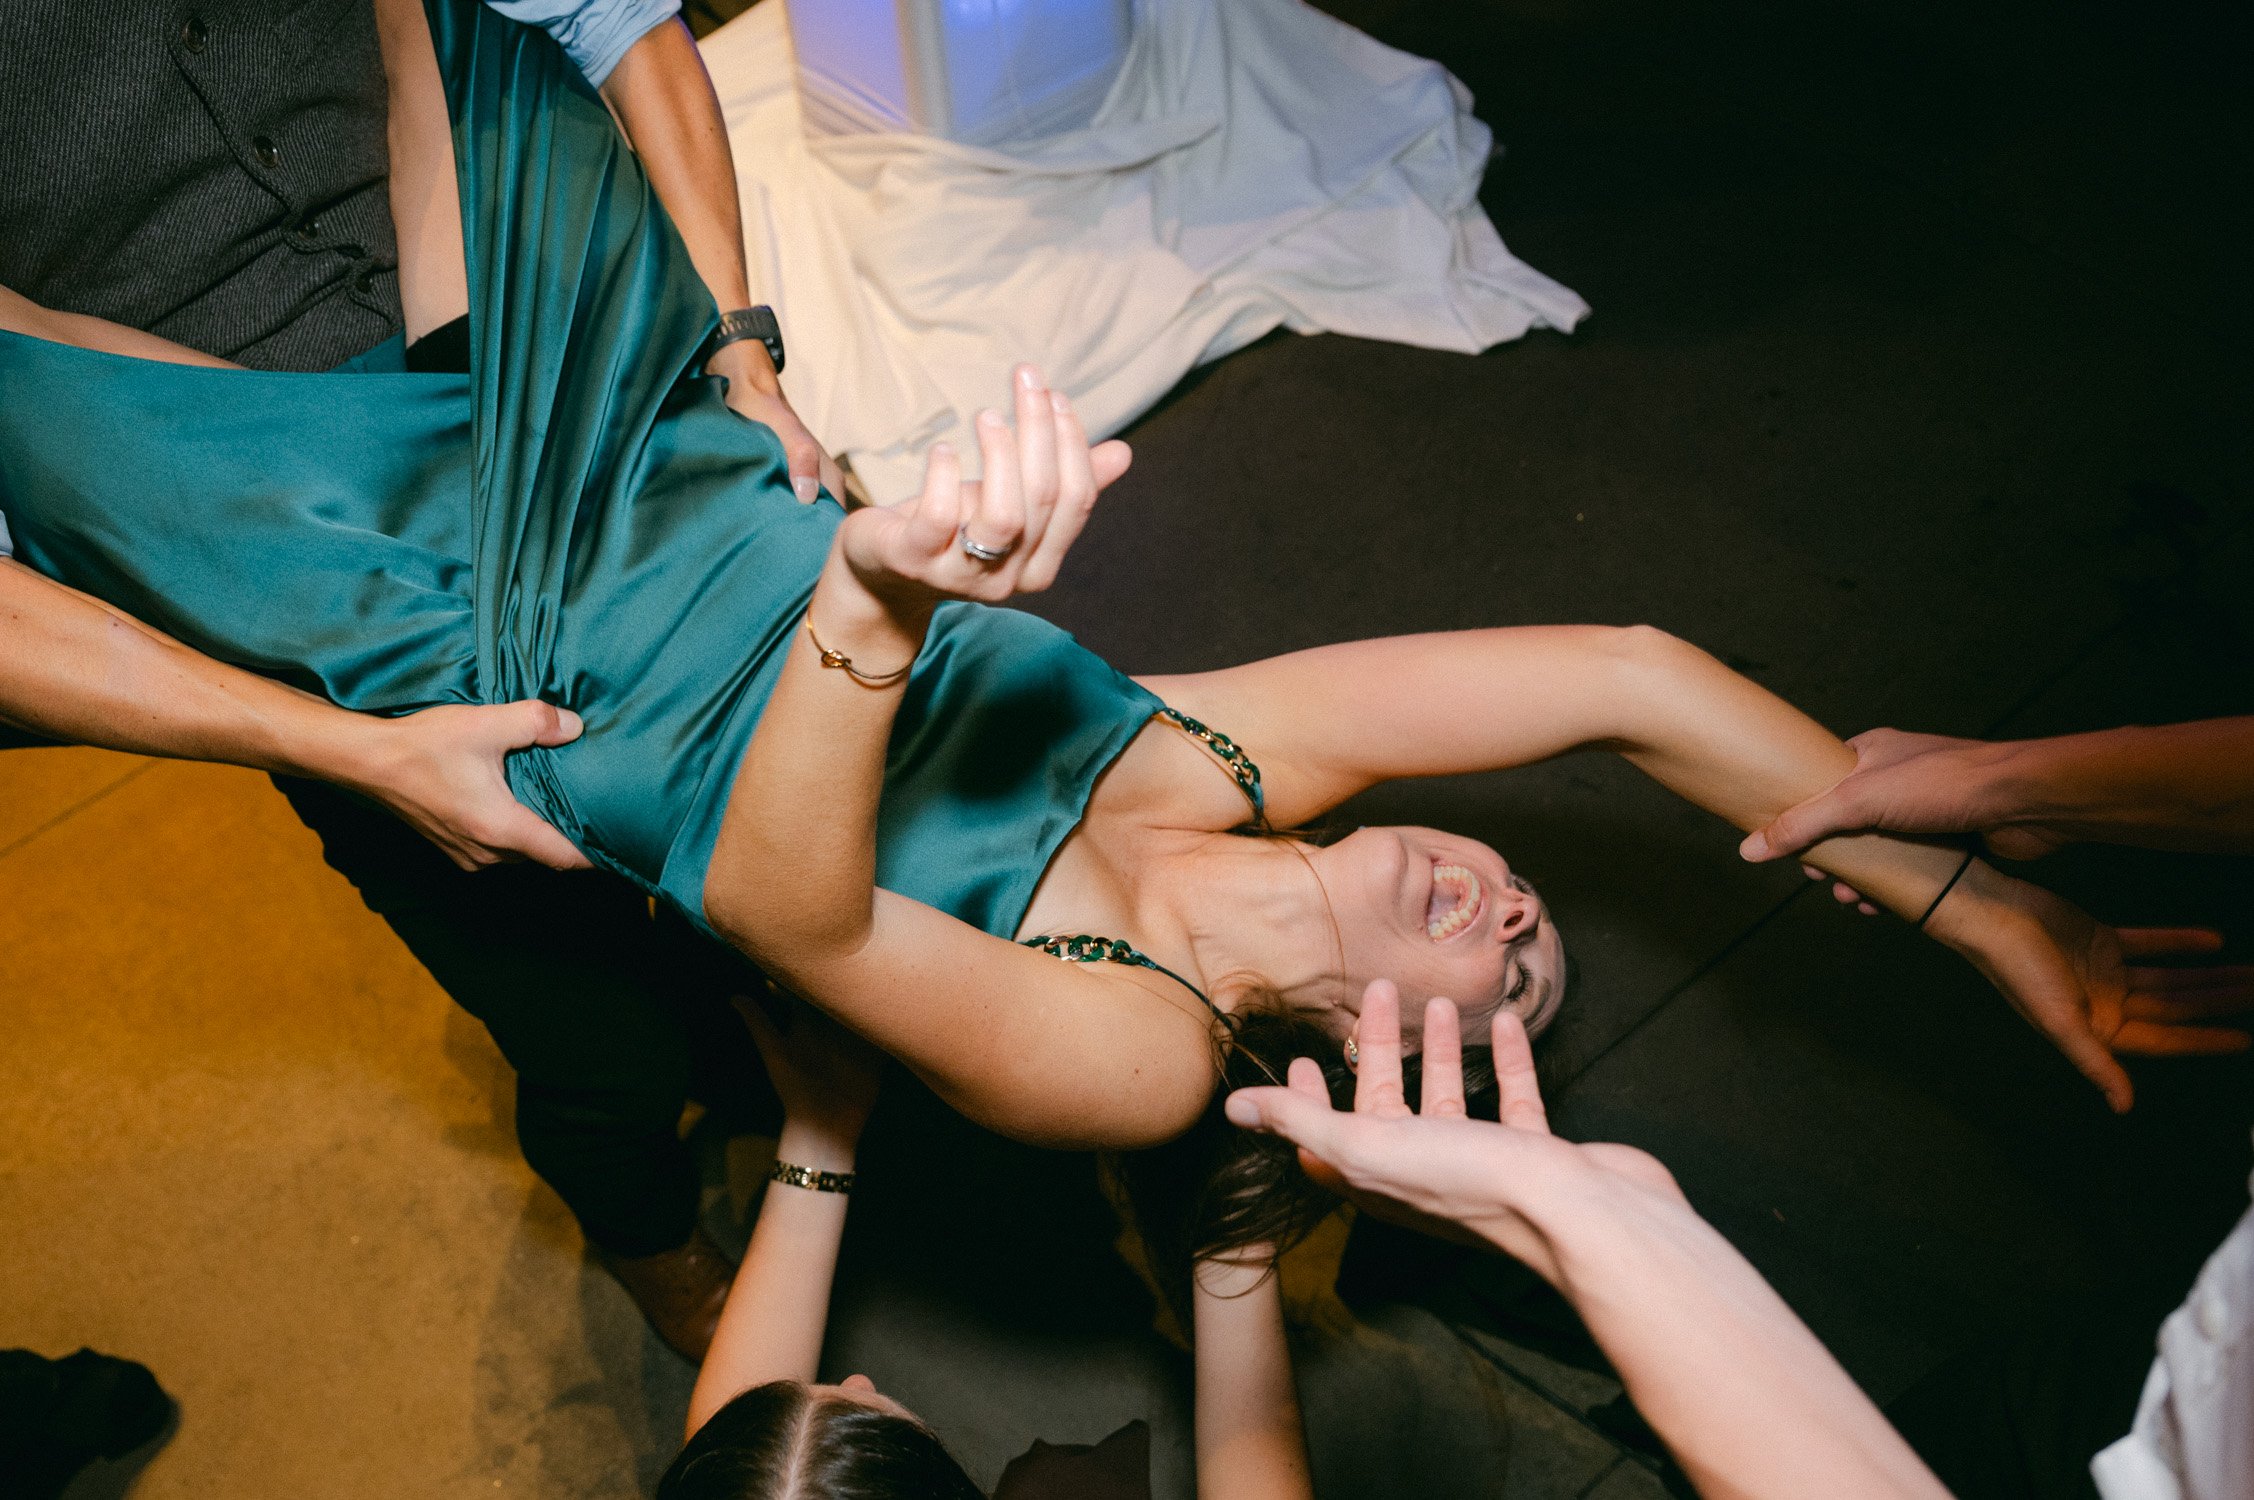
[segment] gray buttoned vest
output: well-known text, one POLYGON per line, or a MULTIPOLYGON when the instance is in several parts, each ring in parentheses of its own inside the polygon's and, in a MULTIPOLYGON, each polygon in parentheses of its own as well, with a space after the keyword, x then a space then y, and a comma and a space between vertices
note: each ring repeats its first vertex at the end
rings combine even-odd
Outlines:
POLYGON ((395 240, 387 194, 386 89, 371 0, 7 0, 0 18, 0 283, 45 306, 125 323, 256 368, 315 371, 367 350, 400 329, 395 240))

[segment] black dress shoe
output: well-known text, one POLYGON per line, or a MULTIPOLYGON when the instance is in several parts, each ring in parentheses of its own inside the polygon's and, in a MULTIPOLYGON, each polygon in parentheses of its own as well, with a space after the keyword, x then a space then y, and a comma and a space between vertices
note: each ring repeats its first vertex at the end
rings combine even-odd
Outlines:
POLYGON ((83 1349, 60 1360, 50 1360, 24 1350, 0 1350, 0 1492, 27 1500, 49 1500, 60 1495, 77 1474, 96 1459, 118 1459, 160 1435, 171 1421, 177 1408, 146 1366, 83 1349))

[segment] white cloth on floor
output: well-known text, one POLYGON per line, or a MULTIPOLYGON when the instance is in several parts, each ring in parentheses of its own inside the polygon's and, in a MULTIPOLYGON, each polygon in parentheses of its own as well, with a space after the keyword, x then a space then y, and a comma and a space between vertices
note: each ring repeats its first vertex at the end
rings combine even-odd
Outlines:
POLYGON ((908 134, 808 138, 802 133, 784 7, 766 0, 703 41, 737 163, 754 292, 775 304, 789 342, 785 391, 813 434, 850 463, 873 498, 889 503, 919 488, 923 450, 942 437, 975 454, 968 420, 983 406, 1006 407, 1008 368, 1029 358, 1075 400, 1092 434, 1116 432, 1193 369, 1282 326, 1473 353, 1541 326, 1569 331, 1588 310, 1574 293, 1511 256, 1476 200, 1492 143, 1463 86, 1436 63, 1402 54, 1295 0, 1139 0, 1135 38, 1109 97, 1088 128, 996 150, 908 134))
POLYGON ((2159 1355, 2149 1374, 2130 1433, 2094 1456, 2090 1469, 2104 1500, 2243 1500, 2254 1495, 2254 1208, 2250 1208, 2203 1268, 2187 1301, 2167 1318, 2159 1332, 2159 1355))

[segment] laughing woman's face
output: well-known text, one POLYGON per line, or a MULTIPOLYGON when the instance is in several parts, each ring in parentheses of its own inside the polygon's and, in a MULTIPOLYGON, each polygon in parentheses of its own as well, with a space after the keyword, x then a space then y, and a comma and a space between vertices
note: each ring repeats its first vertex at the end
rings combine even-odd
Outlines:
POLYGON ((1538 1034, 1556 1014, 1565 986, 1564 949, 1548 910, 1531 885, 1513 873, 1501 855, 1478 841, 1423 827, 1366 827, 1310 855, 1337 917, 1349 984, 1356 992, 1371 979, 1391 978, 1401 990, 1404 1043, 1413 1048, 1425 1001, 1437 995, 1454 1001, 1462 1012, 1466 1039, 1482 1040, 1495 1009, 1506 1004, 1519 1013, 1530 1034, 1538 1034))

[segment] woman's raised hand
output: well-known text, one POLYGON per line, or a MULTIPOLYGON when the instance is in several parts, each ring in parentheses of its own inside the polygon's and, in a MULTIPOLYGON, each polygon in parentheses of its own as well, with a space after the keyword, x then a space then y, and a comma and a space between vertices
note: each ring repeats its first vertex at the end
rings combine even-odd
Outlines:
POLYGON ((975 423, 981 451, 981 478, 964 480, 959 457, 948 444, 935 445, 928 456, 925 485, 918 496, 896 506, 865 508, 846 518, 839 535, 840 554, 863 588, 896 611, 923 611, 945 599, 968 599, 994 603, 1050 587, 1101 491, 1126 471, 1131 457, 1126 444, 1112 440, 1091 447, 1067 397, 1048 389, 1035 367, 1021 364, 1014 373, 1015 428, 993 411, 982 412, 975 423))

